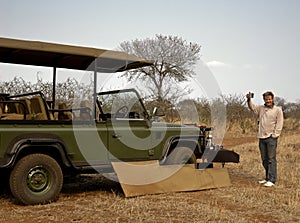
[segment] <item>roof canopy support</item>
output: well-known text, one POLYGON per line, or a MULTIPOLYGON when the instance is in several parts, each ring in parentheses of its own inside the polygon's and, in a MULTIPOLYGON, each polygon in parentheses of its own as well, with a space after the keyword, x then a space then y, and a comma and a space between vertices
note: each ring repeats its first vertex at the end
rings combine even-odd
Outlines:
POLYGON ((111 73, 125 71, 131 69, 152 65, 153 62, 123 52, 101 49, 87 47, 75 46, 51 43, 43 42, 3 38, 0 37, 0 63, 18 64, 49 67, 53 67, 53 83, 52 108, 53 110, 55 107, 56 79, 57 79, 57 68, 93 71, 94 73, 94 93, 93 97, 94 101, 94 106, 96 106, 96 97, 97 73, 111 73))

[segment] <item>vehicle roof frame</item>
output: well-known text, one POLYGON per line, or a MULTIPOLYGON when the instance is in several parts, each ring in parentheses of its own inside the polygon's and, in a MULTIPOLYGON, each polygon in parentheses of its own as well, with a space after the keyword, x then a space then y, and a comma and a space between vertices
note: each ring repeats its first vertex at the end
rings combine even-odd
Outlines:
POLYGON ((153 62, 124 52, 103 49, 54 43, 6 38, 0 37, 0 63, 18 64, 49 67, 53 67, 53 73, 52 84, 53 88, 52 103, 52 110, 55 106, 57 68, 93 71, 94 72, 93 79, 94 84, 93 93, 93 105, 94 107, 93 112, 94 118, 96 116, 95 109, 96 109, 97 73, 111 73, 120 72, 141 67, 153 65, 153 62))

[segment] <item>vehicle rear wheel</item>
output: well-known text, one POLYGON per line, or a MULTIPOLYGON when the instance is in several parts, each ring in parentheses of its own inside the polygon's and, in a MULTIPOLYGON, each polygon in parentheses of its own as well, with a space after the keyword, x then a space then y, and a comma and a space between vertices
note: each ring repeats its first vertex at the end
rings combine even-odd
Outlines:
POLYGON ((187 147, 177 147, 173 149, 171 153, 167 156, 166 161, 165 163, 168 165, 179 165, 190 164, 194 164, 196 169, 197 167, 196 157, 195 155, 191 149, 187 147))
POLYGON ((26 156, 19 160, 13 169, 10 175, 10 180, 9 182, 11 191, 14 197, 20 202, 26 205, 45 204, 57 200, 63 184, 63 176, 62 171, 58 163, 51 157, 47 155, 41 154, 33 154, 26 156))

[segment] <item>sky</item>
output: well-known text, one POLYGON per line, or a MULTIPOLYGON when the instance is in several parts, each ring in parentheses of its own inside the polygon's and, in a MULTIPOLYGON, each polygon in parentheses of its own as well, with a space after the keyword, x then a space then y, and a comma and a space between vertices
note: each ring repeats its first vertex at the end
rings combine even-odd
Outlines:
MULTIPOLYGON (((109 49, 116 49, 121 42, 137 39, 154 38, 156 34, 179 36, 188 41, 197 43, 201 45, 201 61, 209 70, 216 84, 210 85, 201 84, 202 91, 209 91, 209 88, 218 88, 222 94, 245 94, 249 91, 254 92, 257 102, 261 102, 261 94, 268 90, 274 91, 275 95, 292 102, 300 99, 299 91, 300 75, 299 61, 300 55, 300 1, 296 0, 167 0, 138 1, 134 0, 119 1, 113 0, 89 0, 85 1, 73 0, 54 0, 50 1, 32 0, 21 1, 17 0, 0 0, 0 37, 50 42, 109 49)), ((7 77, 6 66, 0 63, 0 79, 7 77)))

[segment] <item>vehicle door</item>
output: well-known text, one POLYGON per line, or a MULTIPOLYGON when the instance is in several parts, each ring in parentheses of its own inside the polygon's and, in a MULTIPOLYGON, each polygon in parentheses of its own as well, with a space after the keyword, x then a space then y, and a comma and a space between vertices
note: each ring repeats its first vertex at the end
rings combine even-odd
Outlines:
POLYGON ((149 160, 153 155, 152 137, 149 122, 145 109, 136 91, 132 90, 122 90, 120 91, 113 91, 106 94, 102 94, 98 95, 98 101, 101 108, 101 118, 105 120, 107 125, 107 128, 109 159, 113 160, 117 159, 125 161, 128 160, 149 160))

